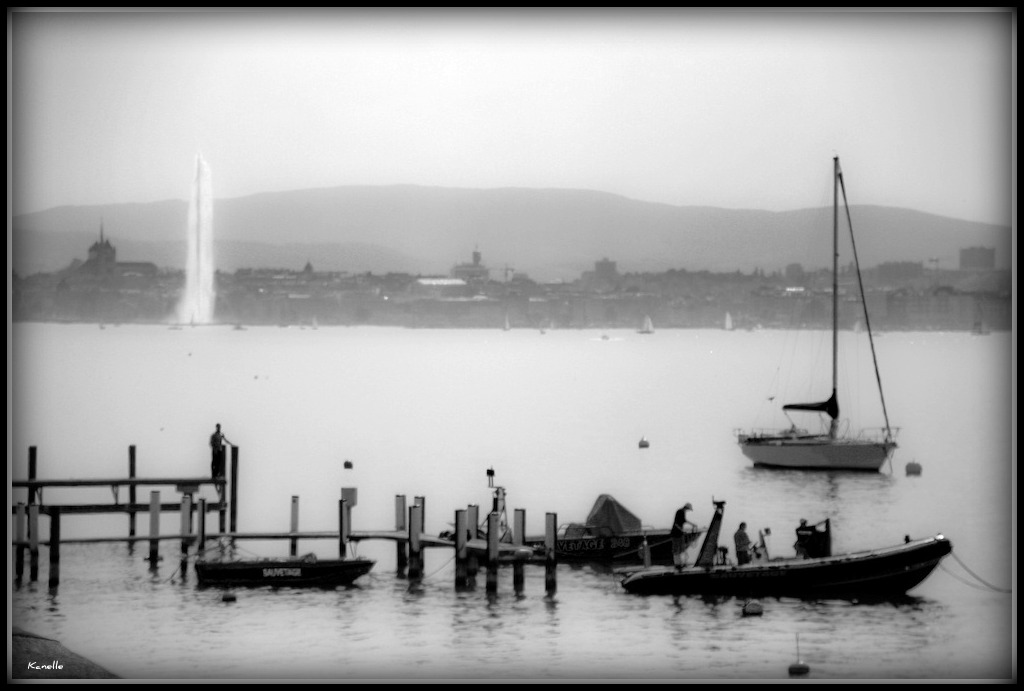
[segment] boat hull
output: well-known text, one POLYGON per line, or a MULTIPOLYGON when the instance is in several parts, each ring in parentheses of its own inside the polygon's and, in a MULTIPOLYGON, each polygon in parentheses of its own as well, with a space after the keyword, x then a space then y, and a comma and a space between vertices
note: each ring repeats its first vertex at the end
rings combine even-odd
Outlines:
POLYGON ((942 535, 873 551, 810 559, 782 559, 739 566, 731 565, 716 565, 709 567, 652 567, 626 573, 621 585, 631 593, 643 595, 697 595, 751 597, 791 597, 803 599, 840 599, 861 601, 890 600, 902 597, 925 579, 952 549, 950 542, 942 535))
POLYGON ((743 454, 759 467, 801 469, 879 471, 897 446, 894 442, 860 440, 838 440, 825 437, 791 438, 784 436, 748 436, 740 435, 739 442, 743 454))
POLYGON ((376 561, 367 559, 322 560, 312 561, 299 559, 257 559, 236 561, 196 561, 195 568, 200 586, 251 587, 271 586, 278 587, 303 587, 326 588, 349 585, 372 569, 376 561))
MULTIPOLYGON (((644 547, 645 541, 650 554, 650 564, 673 564, 672 539, 667 529, 648 531, 644 533, 630 533, 602 536, 583 536, 570 538, 560 537, 556 538, 555 557, 561 563, 601 563, 627 565, 628 564, 644 564, 644 547)), ((695 531, 685 533, 684 549, 689 549, 703 532, 695 531)), ((528 538, 526 543, 537 551, 542 551, 544 547, 544 538, 528 538)))

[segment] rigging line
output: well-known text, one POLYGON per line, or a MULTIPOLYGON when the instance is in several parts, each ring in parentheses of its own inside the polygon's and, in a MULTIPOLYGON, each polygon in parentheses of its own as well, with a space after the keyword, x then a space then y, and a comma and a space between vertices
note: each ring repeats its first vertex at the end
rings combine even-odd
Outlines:
POLYGON ((939 564, 940 568, 956 580, 972 588, 979 590, 999 590, 990 586, 982 586, 967 580, 949 570, 945 565, 939 564))
POLYGON ((437 575, 441 571, 447 567, 450 563, 454 561, 456 555, 454 555, 438 568, 430 574, 426 575, 422 580, 427 580, 437 575))
POLYGON ((951 551, 953 558, 969 573, 980 582, 989 588, 998 592, 1011 593, 1013 589, 1006 589, 995 586, 987 582, 976 574, 961 560, 959 558, 956 553, 951 551))

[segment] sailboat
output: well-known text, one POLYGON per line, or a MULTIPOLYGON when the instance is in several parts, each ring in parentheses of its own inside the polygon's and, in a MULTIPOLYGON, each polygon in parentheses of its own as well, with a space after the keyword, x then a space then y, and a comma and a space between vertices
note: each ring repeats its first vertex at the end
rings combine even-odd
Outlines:
POLYGON ((645 315, 641 328, 638 331, 638 333, 643 334, 654 334, 654 328, 652 320, 649 315, 645 315))
POLYGON ((792 403, 782 406, 788 418, 789 412, 817 413, 827 416, 827 429, 814 433, 798 428, 796 424, 785 430, 763 430, 737 433, 737 439, 743 453, 759 468, 879 471, 897 447, 895 438, 897 430, 889 425, 870 325, 853 235, 843 179, 838 157, 833 158, 833 193, 834 199, 833 222, 832 347, 832 393, 826 401, 811 403, 792 403), (870 344, 878 390, 886 427, 872 433, 864 432, 852 437, 840 431, 838 392, 838 263, 839 193, 840 189, 849 226, 865 327, 870 344))
POLYGON ((731 332, 734 328, 731 313, 726 312, 724 323, 724 329, 731 332))

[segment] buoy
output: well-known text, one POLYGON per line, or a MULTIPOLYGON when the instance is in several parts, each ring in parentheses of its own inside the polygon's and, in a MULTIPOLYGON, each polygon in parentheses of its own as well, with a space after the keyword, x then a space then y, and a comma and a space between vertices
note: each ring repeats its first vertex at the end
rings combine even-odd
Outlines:
POLYGON ((742 612, 744 616, 759 616, 763 614, 763 605, 757 600, 749 600, 744 604, 742 612))
POLYGON ((344 460, 344 468, 347 469, 351 469, 353 468, 353 464, 350 460, 346 460, 345 462, 344 460))
POLYGON ((639 448, 644 449, 649 447, 649 442, 646 437, 642 437, 640 441, 639 442, 639 448))
POLYGON ((799 633, 796 634, 797 654, 797 661, 789 666, 789 672, 790 676, 802 676, 809 673, 809 666, 800 659, 799 640, 799 633))
POLYGON ((908 476, 913 475, 920 475, 922 471, 921 463, 913 462, 909 462, 906 466, 906 473, 908 476))
POLYGON ((223 594, 222 599, 223 602, 235 602, 237 598, 234 593, 227 592, 223 594))

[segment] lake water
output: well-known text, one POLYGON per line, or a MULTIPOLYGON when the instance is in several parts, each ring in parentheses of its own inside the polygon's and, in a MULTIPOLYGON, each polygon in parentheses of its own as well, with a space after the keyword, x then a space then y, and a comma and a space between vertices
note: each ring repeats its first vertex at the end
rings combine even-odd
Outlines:
MULTIPOLYGON (((428 550, 421 585, 396 577, 394 544, 366 540, 356 551, 379 562, 354 588, 329 591, 242 589, 231 603, 178 572, 177 544, 162 542, 162 565, 150 572, 147 543, 63 545, 60 587, 48 591, 46 549, 41 550, 40 581, 9 586, 11 624, 54 639, 127 679, 597 680, 631 682, 663 679, 782 680, 799 652, 813 679, 1010 679, 1016 675, 1015 560, 1015 371, 1010 333, 887 333, 876 340, 890 422, 901 428, 899 450, 881 474, 819 473, 754 469, 735 444, 734 429, 781 424, 780 403, 828 396, 829 335, 782 331, 662 330, 647 336, 632 331, 426 330, 391 328, 260 328, 20 324, 13 325, 9 454, 11 478, 26 479, 28 447, 37 446, 39 478, 126 478, 129 445, 136 445, 138 477, 206 476, 209 472, 208 436, 217 422, 239 450, 239 531, 287 531, 293 495, 300 498, 300 530, 336 530, 340 487, 358 488, 354 530, 393 529, 395 495, 426 497, 425 530, 433 535, 449 528, 457 508, 491 505, 485 470, 508 492, 509 509, 525 508, 528 533, 543 533, 545 512, 556 512, 560 523, 584 520, 598 495, 610 493, 652 527, 667 527, 678 505, 693 503, 692 521, 707 525, 715 498, 727 501, 722 536, 730 536, 740 521, 774 531, 773 553, 789 554, 798 519, 832 519, 834 553, 882 546, 939 533, 950 537, 954 550, 906 602, 873 605, 767 599, 762 617, 743 617, 741 600, 632 596, 608 572, 559 564, 556 597, 545 599, 543 566, 527 566, 523 596, 514 594, 511 569, 501 571, 497 598, 486 597, 483 572, 474 591, 456 593, 450 550, 428 550), (910 460, 922 464, 921 476, 904 473, 910 460), (825 378, 808 385, 811 369, 825 378)), ((857 427, 882 425, 867 340, 851 332, 842 334, 841 413, 857 427)), ((125 516, 64 516, 64 538, 128 535, 125 516)), ((46 503, 108 502, 110 489, 45 490, 46 503)), ((242 550, 265 556, 287 553, 287 541, 242 542, 242 550)), ((337 556, 334 540, 307 540, 299 551, 337 556)), ((177 533, 178 515, 163 514, 161 531, 177 533)), ((139 534, 148 532, 148 515, 139 516, 139 534)), ((169 486, 161 499, 179 500, 169 486)))

